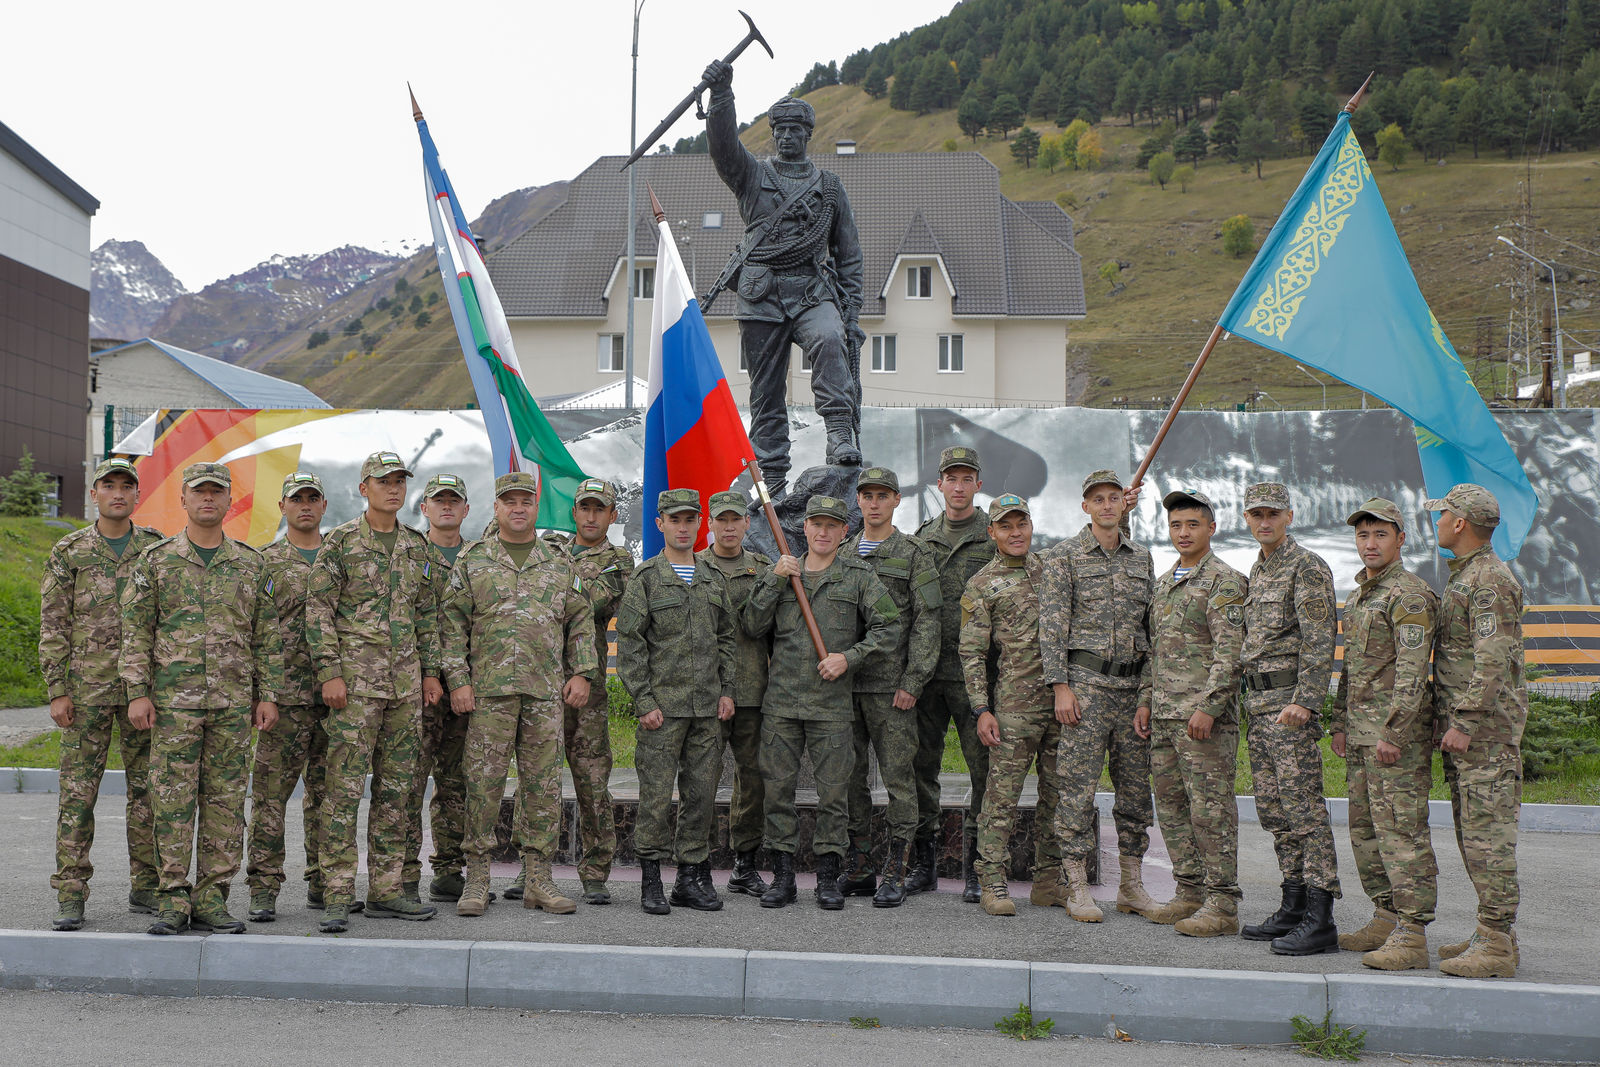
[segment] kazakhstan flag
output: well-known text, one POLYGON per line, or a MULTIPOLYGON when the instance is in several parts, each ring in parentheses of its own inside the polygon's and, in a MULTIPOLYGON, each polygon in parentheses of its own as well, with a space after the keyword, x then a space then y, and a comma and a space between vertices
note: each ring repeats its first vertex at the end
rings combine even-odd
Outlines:
POLYGON ((1346 114, 1341 113, 1329 138, 1267 238, 1220 320, 1225 330, 1329 374, 1388 403, 1412 419, 1429 497, 1440 497, 1457 483, 1470 482, 1488 487, 1500 501, 1501 519, 1492 543, 1498 556, 1514 559, 1532 525, 1538 501, 1526 474, 1422 295, 1346 114))

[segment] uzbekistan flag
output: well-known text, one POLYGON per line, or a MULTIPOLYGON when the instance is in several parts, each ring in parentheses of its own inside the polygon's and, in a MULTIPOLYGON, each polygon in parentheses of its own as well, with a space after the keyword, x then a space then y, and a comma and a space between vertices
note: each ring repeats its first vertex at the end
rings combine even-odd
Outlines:
POLYGON ((516 471, 532 472, 540 481, 538 527, 571 531, 575 528, 571 515, 576 487, 585 477, 533 399, 522 374, 505 317, 482 256, 444 170, 426 123, 412 96, 413 111, 421 141, 429 209, 441 279, 491 444, 495 476, 516 471))
MULTIPOLYGON (((743 471, 743 461, 756 458, 666 220, 658 214, 659 223, 656 279, 653 303, 648 395, 645 429, 643 499, 643 555, 647 559, 663 550, 664 538, 651 519, 657 494, 667 489, 693 488, 701 494, 703 510, 711 494, 725 490, 743 471)), ((707 543, 707 516, 703 513, 696 549, 707 543)))

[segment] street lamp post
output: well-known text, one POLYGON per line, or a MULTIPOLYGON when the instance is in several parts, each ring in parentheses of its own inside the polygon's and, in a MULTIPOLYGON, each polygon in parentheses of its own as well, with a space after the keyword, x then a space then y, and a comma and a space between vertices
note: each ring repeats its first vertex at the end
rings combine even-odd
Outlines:
POLYGON ((1556 284, 1555 270, 1553 265, 1521 248, 1506 237, 1497 235, 1497 240, 1505 244, 1513 250, 1546 268, 1550 272, 1552 291, 1552 300, 1554 312, 1555 356, 1556 361, 1555 370, 1557 389, 1557 402, 1560 407, 1566 407, 1567 402, 1565 366, 1559 315, 1559 300, 1556 284))
MULTIPOLYGON (((626 241, 628 266, 626 282, 627 300, 625 342, 625 373, 624 392, 625 406, 631 409, 634 405, 634 301, 636 285, 636 241, 635 237, 637 213, 636 166, 630 165, 628 169, 628 211, 626 241)), ((635 0, 633 11, 632 54, 632 78, 630 124, 630 155, 636 147, 637 107, 637 68, 640 16, 645 0, 635 0)))
POLYGON ((1303 365, 1296 363, 1296 368, 1309 377, 1322 388, 1322 406, 1323 410, 1327 410, 1327 406, 1326 383, 1324 383, 1311 374, 1303 365))

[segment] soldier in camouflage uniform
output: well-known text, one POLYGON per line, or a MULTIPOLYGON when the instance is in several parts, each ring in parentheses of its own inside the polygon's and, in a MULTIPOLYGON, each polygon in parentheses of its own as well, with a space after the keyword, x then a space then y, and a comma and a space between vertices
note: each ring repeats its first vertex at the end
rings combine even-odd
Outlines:
POLYGON ((1333 901, 1340 893, 1332 829, 1323 793, 1320 711, 1331 675, 1336 625, 1336 598, 1330 569, 1323 559, 1298 544, 1288 529, 1294 518, 1286 485, 1267 481, 1246 488, 1244 505, 1246 524, 1262 548, 1250 572, 1242 660, 1247 741, 1260 825, 1272 834, 1283 879, 1281 907, 1262 923, 1243 927, 1245 939, 1271 941, 1274 954, 1306 955, 1337 950, 1337 931, 1332 915, 1333 901))
POLYGON ((709 855, 715 823, 715 797, 720 767, 722 724, 734 718, 736 674, 735 611, 711 565, 693 556, 701 518, 700 496, 695 489, 669 489, 658 494, 656 523, 664 538, 663 550, 643 564, 630 578, 617 613, 618 674, 630 695, 639 724, 635 758, 640 792, 634 846, 642 867, 641 905, 648 914, 668 914, 672 904, 710 912, 724 906, 711 884, 709 855), (660 865, 665 859, 676 859, 677 877, 669 902, 663 898, 660 865), (675 841, 668 825, 675 779, 679 800, 675 841))
POLYGON ((1429 661, 1438 609, 1437 597, 1422 579, 1405 570, 1400 556, 1405 537, 1400 511, 1393 502, 1374 497, 1349 517, 1364 568, 1356 576, 1358 588, 1346 601, 1344 659, 1330 732, 1333 751, 1347 761, 1350 835, 1360 881, 1376 909, 1373 919, 1359 931, 1338 936, 1341 949, 1363 951, 1362 964, 1387 971, 1429 967, 1425 928, 1434 919, 1437 868, 1428 825, 1433 722, 1428 696, 1429 661))
POLYGON ((931 552, 914 538, 896 530, 892 519, 901 499, 897 474, 885 467, 868 467, 857 480, 857 496, 864 528, 841 548, 869 563, 894 600, 902 620, 899 643, 886 654, 870 657, 855 673, 855 764, 850 793, 851 860, 840 886, 845 895, 873 895, 874 907, 894 907, 904 902, 907 854, 918 824, 916 779, 913 765, 918 744, 917 702, 932 676, 939 656, 942 598, 939 575, 931 552), (882 886, 878 886, 871 856, 870 821, 874 809, 868 785, 869 742, 876 753, 887 796, 888 837, 882 886))
POLYGON ((1215 525, 1212 503, 1202 492, 1179 489, 1162 498, 1169 517, 1169 531, 1180 558, 1156 583, 1150 606, 1151 654, 1142 677, 1135 729, 1151 740, 1150 758, 1157 810, 1177 886, 1176 897, 1153 918, 1188 936, 1207 937, 1238 933, 1237 810, 1234 787, 1239 735, 1237 712, 1247 582, 1209 549, 1215 525))
POLYGON ((286 536, 261 551, 271 583, 283 637, 284 683, 278 692, 279 718, 273 729, 258 735, 251 780, 251 808, 246 874, 250 892, 249 919, 255 922, 276 921, 276 898, 285 880, 285 807, 297 783, 304 777, 305 789, 302 805, 308 903, 320 906, 323 888, 318 858, 322 840, 320 810, 325 794, 327 708, 321 702, 305 630, 304 613, 311 570, 322 541, 320 525, 328 506, 320 477, 299 470, 284 478, 278 503, 287 525, 286 536))
POLYGON ((726 491, 713 494, 709 502, 709 530, 711 543, 695 555, 711 566, 711 574, 722 583, 725 595, 735 615, 736 663, 733 718, 722 723, 723 745, 733 754, 734 778, 729 808, 729 843, 735 854, 734 868, 726 887, 731 891, 758 897, 768 889, 759 869, 758 853, 761 846, 764 814, 764 784, 759 771, 761 704, 766 686, 771 640, 751 638, 739 623, 744 606, 758 579, 772 563, 767 556, 744 548, 750 522, 746 499, 740 492, 726 491))
POLYGON ((325 539, 309 583, 305 629, 328 713, 325 723, 328 736, 327 796, 322 812, 324 841, 319 863, 325 882, 326 913, 320 929, 332 933, 347 930, 357 870, 357 818, 367 772, 372 774, 368 827, 368 917, 427 920, 437 911, 406 896, 403 885, 403 864, 408 841, 407 811, 419 755, 421 707, 441 699, 434 562, 423 534, 397 521, 411 473, 396 452, 376 452, 363 461, 359 490, 368 503, 365 514, 332 530, 325 539))
POLYGON ((568 555, 537 539, 538 479, 526 472, 514 472, 495 479, 496 534, 469 545, 457 559, 443 605, 443 670, 451 686, 451 711, 468 724, 464 758, 466 781, 466 880, 457 905, 458 915, 481 916, 490 902, 489 867, 510 759, 514 753, 518 770, 514 834, 527 874, 523 906, 559 914, 572 913, 577 905, 558 890, 551 875, 561 821, 562 701, 585 705, 591 676, 603 677, 596 659, 591 606, 568 555))
POLYGON ((1090 519, 1081 532, 1041 553, 1040 636, 1045 681, 1054 688, 1056 720, 1064 725, 1057 753, 1062 799, 1056 813, 1056 833, 1061 842, 1065 883, 1061 871, 1036 871, 1030 900, 1033 904, 1062 906, 1077 921, 1100 922, 1104 918, 1088 889, 1087 857, 1099 845, 1094 834, 1094 797, 1102 769, 1109 760, 1121 872, 1117 909, 1150 917, 1159 910, 1142 885, 1142 865, 1154 816, 1151 802, 1149 741, 1134 730, 1140 675, 1149 652, 1148 619, 1154 568, 1149 550, 1133 542, 1125 528, 1138 491, 1126 489, 1115 471, 1102 468, 1084 478, 1082 509, 1090 519))
POLYGON ((1522 784, 1520 745, 1528 714, 1522 623, 1523 590, 1489 544, 1500 519, 1499 503, 1486 488, 1468 483, 1455 486, 1441 499, 1424 501, 1424 509, 1437 512, 1438 547, 1454 553, 1448 562, 1450 577, 1441 606, 1434 648, 1435 682, 1438 721, 1446 727, 1440 740, 1459 848, 1478 896, 1477 927, 1468 941, 1440 947, 1441 973, 1466 977, 1513 977, 1520 961, 1514 927, 1520 897, 1516 863, 1516 839, 1522 784))
POLYGON ((867 563, 838 551, 847 533, 848 514, 844 500, 819 494, 808 501, 804 527, 808 550, 804 557, 783 556, 757 583, 745 607, 743 623, 747 633, 758 638, 774 635, 771 668, 763 705, 761 769, 767 784, 765 845, 773 857, 774 880, 760 901, 763 907, 780 908, 796 900, 793 854, 799 840, 794 798, 802 751, 809 753, 819 797, 812 846, 817 858, 817 901, 823 909, 838 910, 845 904, 837 882, 847 841, 849 784, 854 762, 854 708, 851 676, 866 658, 896 646, 901 621, 893 599, 867 563), (819 662, 793 588, 796 578, 809 599, 827 655, 819 662))
POLYGON ((224 933, 242 933, 245 925, 228 914, 226 900, 231 880, 239 870, 244 844, 244 806, 251 726, 270 731, 277 718, 276 694, 283 681, 282 637, 268 569, 259 552, 224 535, 223 524, 231 499, 231 473, 223 463, 196 463, 183 470, 181 500, 189 521, 179 536, 152 544, 139 558, 121 595, 125 631, 119 662, 130 700, 128 714, 134 728, 151 729, 150 790, 160 882, 160 909, 149 933, 169 936, 187 928, 224 933), (196 878, 188 880, 192 859, 196 878))
POLYGON ((916 536, 931 552, 940 577, 941 612, 939 657, 932 679, 917 702, 918 747, 914 765, 918 794, 918 832, 912 848, 912 867, 906 881, 907 894, 937 889, 938 837, 941 815, 939 778, 947 731, 953 721, 968 768, 972 796, 963 820, 965 883, 963 900, 976 904, 981 897, 976 870, 977 819, 981 811, 988 771, 988 751, 976 737, 959 652, 961 594, 970 578, 994 558, 994 544, 987 534, 987 525, 976 509, 975 494, 982 488, 979 452, 963 445, 943 449, 937 486, 946 503, 944 512, 921 525, 916 536))
POLYGON ((149 732, 134 728, 128 720, 126 687, 117 667, 124 626, 118 598, 140 553, 161 538, 159 531, 134 525, 129 517, 139 504, 138 471, 130 460, 114 458, 103 461, 95 470, 91 488, 98 515, 92 525, 67 535, 52 548, 41 585, 39 655, 53 720, 61 730, 56 858, 58 869, 50 881, 58 896, 59 911, 51 923, 55 930, 80 930, 93 867, 88 857, 94 840, 94 811, 115 726, 119 735, 127 787, 126 829, 131 878, 128 906, 137 914, 156 911, 158 882, 148 790, 149 732))
POLYGON ((1038 764, 1034 871, 1061 869, 1061 850, 1053 829, 1059 798, 1056 754, 1062 726, 1055 720, 1053 690, 1044 683, 1039 637, 1039 586, 1043 561, 1031 549, 1033 529, 1029 502, 1014 494, 1003 494, 989 505, 989 531, 998 549, 996 558, 974 576, 963 593, 960 650, 978 738, 990 750, 988 783, 979 823, 978 849, 983 908, 989 915, 1015 915, 1015 906, 1008 894, 1006 861, 1022 788, 1029 769, 1038 764))

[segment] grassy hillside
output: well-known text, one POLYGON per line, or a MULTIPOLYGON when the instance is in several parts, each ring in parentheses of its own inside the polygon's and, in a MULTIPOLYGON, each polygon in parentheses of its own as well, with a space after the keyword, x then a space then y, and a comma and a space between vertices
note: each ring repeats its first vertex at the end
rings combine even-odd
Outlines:
MULTIPOLYGON (((45 703, 45 691, 38 664, 39 610, 39 589, 45 561, 52 546, 69 531, 40 519, 0 518, 0 707, 31 706, 45 703)), ((75 520, 50 520, 78 524, 75 520)))

